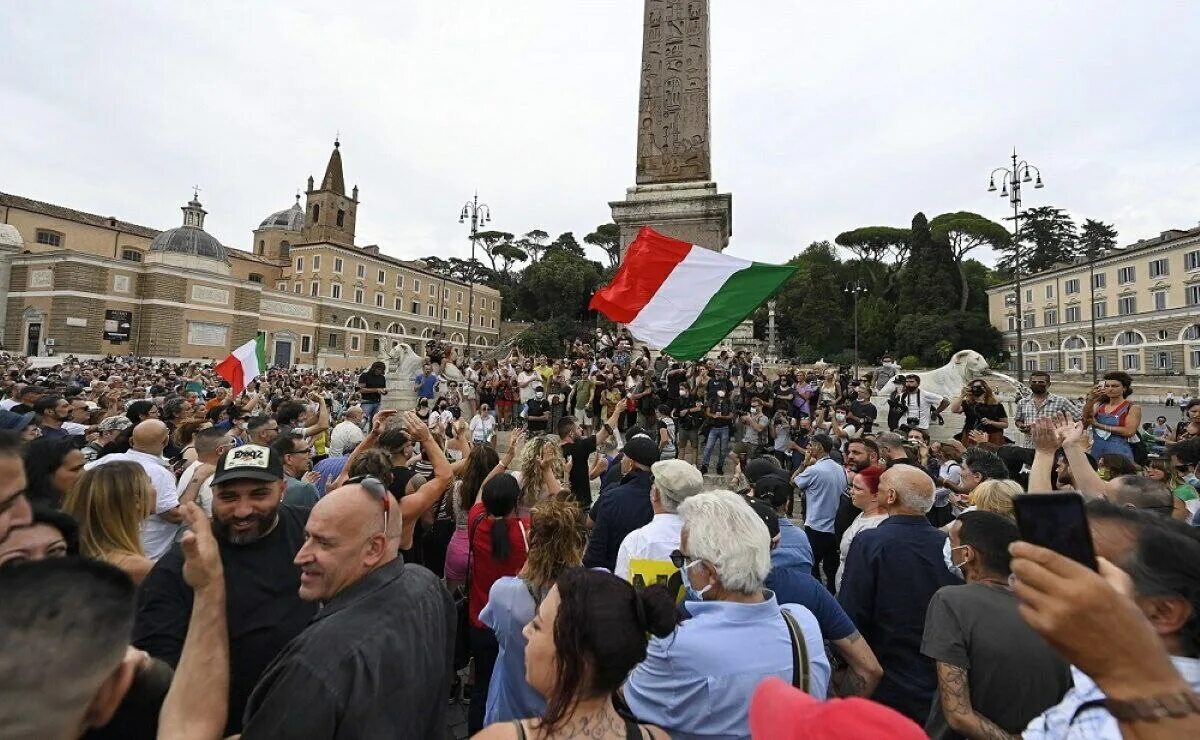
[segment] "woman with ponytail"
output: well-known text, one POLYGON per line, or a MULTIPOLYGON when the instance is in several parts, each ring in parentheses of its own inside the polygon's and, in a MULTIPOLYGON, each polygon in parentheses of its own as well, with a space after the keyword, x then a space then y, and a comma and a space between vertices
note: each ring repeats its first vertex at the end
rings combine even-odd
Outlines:
POLYGON ((531 686, 546 699, 546 710, 538 717, 492 724, 479 737, 488 740, 538 740, 582 737, 617 740, 627 738, 669 738, 666 732, 652 725, 640 724, 615 704, 614 696, 632 669, 646 657, 649 634, 659 638, 669 636, 676 627, 675 601, 662 586, 651 586, 639 592, 627 582, 602 570, 564 569, 539 606, 533 619, 523 630, 528 643, 525 653, 525 675, 531 686))
POLYGON ((487 604, 492 585, 502 577, 516 575, 525 564, 528 550, 528 523, 520 518, 517 509, 522 487, 510 474, 503 473, 493 477, 483 485, 481 500, 470 508, 468 519, 468 593, 469 647, 475 662, 475 676, 468 715, 468 731, 473 734, 482 728, 491 676, 499 649, 496 635, 480 618, 480 614, 487 604))

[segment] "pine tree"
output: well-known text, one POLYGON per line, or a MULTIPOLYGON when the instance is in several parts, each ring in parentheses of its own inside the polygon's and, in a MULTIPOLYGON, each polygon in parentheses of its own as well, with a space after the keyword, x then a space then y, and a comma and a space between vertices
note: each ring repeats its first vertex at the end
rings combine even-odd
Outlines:
POLYGON ((935 241, 932 237, 928 221, 923 213, 917 213, 912 220, 912 239, 907 261, 900 277, 900 287, 897 311, 898 315, 915 314, 931 314, 959 310, 960 282, 952 251, 948 243, 935 241))
MULTIPOLYGON (((1026 210, 1020 217, 1017 243, 1021 252, 1020 269, 1022 273, 1035 273, 1048 269, 1058 263, 1070 263, 1078 254, 1076 226, 1068 214, 1061 208, 1046 206, 1026 210)), ((1005 251, 1005 257, 999 261, 997 267, 1011 273, 1015 266, 1015 251, 1011 245, 1005 251)))
POLYGON ((1116 247, 1118 234, 1113 225, 1092 219, 1086 219, 1082 225, 1077 242, 1080 254, 1091 260, 1103 255, 1107 251, 1116 247))

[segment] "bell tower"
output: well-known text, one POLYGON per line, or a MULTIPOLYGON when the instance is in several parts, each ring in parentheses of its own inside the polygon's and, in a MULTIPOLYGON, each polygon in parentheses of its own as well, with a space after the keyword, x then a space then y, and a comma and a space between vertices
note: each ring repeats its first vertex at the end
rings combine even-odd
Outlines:
POLYGON ((330 242, 350 246, 354 245, 355 226, 358 201, 358 187, 354 187, 350 197, 346 194, 339 140, 335 139, 334 146, 320 188, 314 188, 314 180, 310 175, 306 195, 306 210, 302 237, 305 242, 330 242))

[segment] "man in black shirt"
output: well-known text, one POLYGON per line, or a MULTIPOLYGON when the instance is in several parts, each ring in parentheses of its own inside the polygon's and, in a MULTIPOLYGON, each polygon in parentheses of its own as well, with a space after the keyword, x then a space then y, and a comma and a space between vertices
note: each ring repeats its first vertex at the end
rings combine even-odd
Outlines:
POLYGON ((592 505, 591 485, 589 475, 590 457, 598 448, 603 446, 610 436, 624 406, 619 403, 613 413, 593 436, 581 437, 578 423, 574 417, 564 417, 559 421, 556 431, 560 438, 564 457, 570 460, 569 482, 572 494, 579 503, 581 510, 586 513, 592 505))
POLYGON ((877 407, 870 402, 870 386, 860 383, 855 389, 855 395, 848 405, 847 419, 861 428, 863 433, 868 434, 872 432, 873 426, 878 413, 877 407))
POLYGON ((381 405, 381 396, 387 393, 386 387, 385 364, 380 360, 371 365, 368 371, 360 375, 358 381, 358 386, 362 399, 361 403, 368 425, 370 424, 381 405))
POLYGON ((550 405, 545 396, 544 388, 540 385, 535 388, 534 396, 527 402, 525 414, 526 428, 531 435, 544 433, 547 431, 550 412, 550 405))
MULTIPOLYGON (((282 462, 272 449, 251 444, 230 449, 219 461, 211 482, 213 493, 213 527, 224 567, 230 648, 229 712, 225 735, 239 733, 244 705, 263 671, 285 645, 305 628, 316 612, 316 605, 299 599, 300 578, 293 561, 305 540, 304 527, 309 510, 281 505, 284 488, 282 462)), ((193 604, 193 590, 185 583, 182 572, 184 559, 178 543, 159 560, 139 589, 138 612, 133 633, 133 645, 175 666, 180 659, 193 604)))

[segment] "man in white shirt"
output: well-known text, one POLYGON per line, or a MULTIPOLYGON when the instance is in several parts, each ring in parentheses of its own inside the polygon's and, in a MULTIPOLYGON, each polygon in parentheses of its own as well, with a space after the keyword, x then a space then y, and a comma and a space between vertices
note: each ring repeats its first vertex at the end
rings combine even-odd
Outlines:
POLYGON ((927 431, 931 423, 931 407, 936 405, 939 413, 949 406, 949 401, 940 395, 920 389, 920 377, 915 374, 908 374, 905 378, 903 389, 899 396, 899 400, 901 407, 901 424, 906 425, 909 429, 918 428, 927 431))
POLYGON ((654 516, 650 523, 629 533, 622 542, 618 551, 614 573, 623 579, 630 580, 630 561, 637 559, 669 561, 671 552, 679 548, 683 521, 677 513, 678 506, 689 497, 701 491, 704 485, 703 476, 695 466, 677 458, 654 463, 650 468, 654 481, 650 493, 654 516))
POLYGON ((156 498, 154 512, 142 521, 142 544, 146 557, 156 561, 170 549, 183 518, 174 476, 167 466, 162 454, 169 440, 169 430, 164 423, 156 419, 149 419, 136 425, 130 438, 130 450, 125 453, 107 455, 85 466, 89 469, 115 461, 130 461, 141 465, 149 476, 155 490, 156 498))
POLYGON ((349 453, 365 438, 361 425, 364 415, 364 410, 359 406, 355 405, 348 408, 343 415, 343 420, 333 428, 330 437, 328 448, 330 456, 338 456, 349 453))
POLYGON ((211 479, 215 471, 215 467, 222 455, 234 446, 232 438, 227 431, 215 427, 211 427, 195 432, 193 443, 198 458, 181 473, 176 489, 181 500, 188 492, 188 488, 195 482, 197 490, 195 495, 197 502, 211 519, 212 512, 212 500, 211 479))

